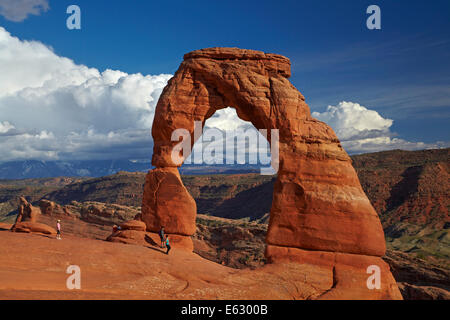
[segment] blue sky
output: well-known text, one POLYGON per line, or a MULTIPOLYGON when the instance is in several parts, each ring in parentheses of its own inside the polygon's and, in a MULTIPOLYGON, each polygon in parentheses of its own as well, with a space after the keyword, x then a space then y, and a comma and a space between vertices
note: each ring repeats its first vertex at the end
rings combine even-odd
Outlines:
MULTIPOLYGON (((0 15, 0 25, 14 37, 22 40, 35 40, 51 47, 57 56, 72 59, 75 64, 97 69, 101 72, 107 69, 118 70, 128 74, 157 75, 174 73, 186 52, 206 47, 225 46, 253 49, 282 54, 291 59, 293 75, 291 81, 305 96, 313 112, 324 113, 329 105, 337 106, 344 101, 350 101, 375 111, 385 119, 392 119, 393 123, 389 128, 389 135, 410 142, 422 142, 426 144, 449 141, 450 97, 450 1, 445 1, 210 1, 172 1, 168 2, 101 0, 20 0, 27 2, 48 3, 49 8, 36 15, 30 15, 22 21, 11 21, 0 15), (73 3, 80 6, 82 15, 82 30, 68 30, 66 26, 66 8, 73 3), (366 7, 376 3, 381 9, 381 30, 367 30, 366 25, 366 7)), ((18 129, 11 119, 2 119, 18 129)))

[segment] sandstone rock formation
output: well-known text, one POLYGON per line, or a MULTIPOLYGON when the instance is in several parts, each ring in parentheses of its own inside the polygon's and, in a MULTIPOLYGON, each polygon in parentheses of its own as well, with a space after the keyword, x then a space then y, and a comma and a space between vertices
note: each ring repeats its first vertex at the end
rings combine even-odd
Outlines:
POLYGON ((186 216, 181 210, 166 210, 167 206, 174 206, 183 187, 180 181, 171 181, 171 189, 176 191, 160 204, 155 201, 151 192, 158 188, 159 180, 151 178, 159 171, 168 170, 174 173, 177 166, 172 161, 171 154, 176 142, 171 141, 171 134, 175 129, 186 128, 193 135, 194 121, 206 121, 216 110, 230 106, 236 108, 239 117, 253 123, 257 129, 278 129, 280 133, 280 166, 275 187, 268 238, 268 244, 318 250, 334 251, 381 256, 385 249, 382 229, 377 215, 364 193, 349 158, 331 128, 324 123, 312 118, 303 97, 287 79, 290 75, 290 63, 287 58, 273 54, 267 54, 257 51, 228 48, 213 48, 195 51, 185 55, 183 63, 162 93, 156 109, 152 132, 155 144, 152 162, 158 169, 151 171, 147 179, 145 193, 149 197, 143 200, 143 218, 146 222, 155 212, 147 209, 151 199, 155 202, 156 210, 162 212, 171 223, 165 228, 177 228, 171 232, 188 235, 193 233, 193 228, 188 232, 179 229, 186 223, 177 223, 186 216))
MULTIPOLYGON (((178 176, 177 164, 172 159, 172 151, 179 141, 171 141, 172 133, 177 129, 187 129, 191 136, 191 147, 195 143, 194 122, 199 120, 203 123, 218 110, 230 106, 235 108, 238 116, 243 120, 250 121, 258 129, 279 129, 279 170, 275 184, 267 238, 266 258, 272 262, 313 260, 317 265, 324 265, 334 270, 342 269, 337 266, 355 263, 359 276, 365 272, 364 262, 377 263, 383 269, 384 297, 401 298, 395 283, 380 257, 385 253, 384 234, 377 214, 364 193, 350 159, 332 129, 324 123, 313 118, 303 96, 288 80, 290 73, 290 60, 280 55, 233 48, 210 48, 187 53, 177 72, 164 89, 157 104, 152 130, 154 145, 152 164, 157 168, 148 173, 144 190, 142 210, 142 220, 146 222, 148 230, 157 231, 162 223, 168 232, 184 236, 191 236, 195 230, 195 202, 187 192, 178 176)), ((345 272, 337 271, 340 286, 351 286, 352 282, 345 272)), ((357 285, 358 290, 368 290, 362 282, 357 285)), ((185 160, 190 154, 180 154, 185 160)), ((371 294, 377 298, 382 296, 371 294)))
POLYGON ((20 204, 18 210, 18 214, 15 223, 11 229, 12 232, 40 233, 48 235, 52 235, 56 234, 56 230, 50 226, 36 222, 41 214, 41 210, 31 205, 24 197, 20 197, 20 204))
POLYGON ((25 221, 14 225, 13 229, 11 230, 15 232, 34 233, 39 233, 47 235, 55 235, 56 233, 55 229, 45 224, 41 223, 28 221, 25 221))
POLYGON ((134 210, 124 206, 115 204, 108 204, 96 202, 86 202, 79 210, 81 219, 87 222, 92 223, 103 225, 111 225, 120 223, 133 217, 137 215, 139 211, 138 210, 134 210))
POLYGON ((181 180, 177 167, 164 167, 162 168, 157 168, 149 172, 146 178, 144 190, 141 219, 145 222, 149 231, 156 232, 160 230, 161 226, 165 226, 165 231, 170 234, 177 234, 187 236, 194 235, 196 228, 195 223, 196 209, 196 205, 195 201, 184 186, 181 180))
POLYGON ((37 208, 31 205, 24 197, 20 197, 20 202, 18 210, 18 214, 16 218, 16 224, 22 222, 22 221, 37 222, 37 220, 41 213, 39 208, 37 208))
POLYGON ((42 214, 50 216, 65 216, 69 217, 73 215, 72 214, 68 208, 66 207, 68 206, 62 206, 54 202, 49 200, 44 199, 40 201, 39 206, 42 214))
POLYGON ((7 223, 0 222, 0 230, 11 230, 12 226, 11 224, 7 224, 7 223))
POLYGON ((395 278, 404 299, 409 300, 450 300, 450 269, 444 265, 433 263, 431 259, 425 260, 420 259, 404 252, 388 250, 383 258, 390 266, 392 273, 395 278))
POLYGON ((131 221, 124 222, 124 223, 120 225, 122 230, 129 230, 142 231, 146 231, 146 225, 144 222, 136 220, 129 220, 131 221))
POLYGON ((146 226, 144 222, 136 220, 131 220, 119 225, 121 226, 119 230, 113 230, 112 234, 106 239, 107 241, 123 243, 130 244, 138 244, 142 245, 146 244, 146 226))
POLYGON ((449 291, 438 287, 432 286, 419 286, 413 285, 406 283, 399 283, 398 285, 404 297, 406 296, 408 300, 450 300, 450 296, 449 291))
MULTIPOLYGON (((157 233, 151 232, 146 231, 147 227, 145 223, 139 220, 135 220, 140 217, 136 217, 136 219, 124 222, 125 223, 120 224, 120 230, 115 231, 105 240, 112 242, 116 242, 128 244, 135 244, 147 246, 160 246, 160 239, 157 233)), ((174 234, 175 235, 170 235, 170 241, 173 246, 189 251, 193 251, 193 244, 190 238, 186 237, 186 236, 174 234)))

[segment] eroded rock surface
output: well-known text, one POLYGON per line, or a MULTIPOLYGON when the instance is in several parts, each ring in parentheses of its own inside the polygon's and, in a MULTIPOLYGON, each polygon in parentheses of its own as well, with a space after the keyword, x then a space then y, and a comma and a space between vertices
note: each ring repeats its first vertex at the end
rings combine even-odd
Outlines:
MULTIPOLYGON (((152 162, 159 170, 178 167, 171 158, 173 148, 178 142, 171 141, 172 131, 182 128, 187 129, 193 138, 194 121, 205 121, 214 114, 216 110, 230 106, 236 108, 239 117, 252 122, 257 129, 279 129, 279 151, 280 159, 278 177, 275 187, 267 240, 269 244, 317 250, 333 251, 382 256, 385 250, 383 232, 377 215, 363 191, 351 162, 332 129, 328 125, 313 118, 302 94, 289 82, 290 60, 277 54, 267 54, 258 51, 229 48, 212 48, 195 51, 185 55, 183 63, 162 93, 156 109, 152 132, 155 144, 152 162)), ((187 224, 176 222, 185 219, 184 212, 163 210, 172 203, 164 201, 153 211, 146 209, 154 198, 151 193, 159 182, 152 178, 156 171, 150 171, 146 184, 146 198, 143 202, 143 220, 148 220, 150 216, 165 216, 178 226, 174 232, 188 235, 193 233, 193 228, 187 232, 181 229, 187 224)), ((176 193, 172 193, 172 202, 181 202, 176 193)), ((183 189, 180 180, 171 189, 183 189)))
POLYGON ((15 232, 38 233, 49 235, 53 235, 56 234, 56 230, 53 228, 45 224, 37 222, 41 213, 41 209, 33 206, 23 197, 20 197, 20 204, 18 210, 18 214, 15 223, 11 229, 11 231, 15 232))
POLYGON ((62 206, 52 201, 51 201, 44 199, 40 201, 39 206, 42 214, 50 216, 58 216, 56 217, 63 216, 68 216, 68 217, 72 216, 72 214, 70 210, 69 210, 67 206, 62 206))
MULTIPOLYGON (((133 244, 142 245, 150 247, 159 247, 161 243, 160 239, 157 233, 152 232, 148 232, 146 224, 142 221, 135 219, 139 219, 139 216, 133 220, 127 221, 121 224, 119 230, 113 232, 106 240, 112 242, 116 242, 128 244, 133 244)), ((190 237, 175 234, 170 236, 170 242, 172 246, 186 250, 192 252, 193 250, 193 243, 190 237)))
MULTIPOLYGON (((359 270, 355 274, 363 275, 367 267, 358 261, 372 262, 373 258, 382 265, 381 257, 385 252, 385 242, 382 227, 377 214, 365 194, 349 158, 332 129, 326 124, 313 118, 302 94, 289 82, 290 62, 288 58, 279 55, 234 48, 210 48, 187 53, 177 72, 164 89, 157 104, 152 130, 154 145, 152 163, 156 168, 148 173, 144 193, 142 209, 142 219, 150 230, 155 231, 162 225, 167 228, 167 232, 190 237, 195 231, 195 203, 183 186, 177 168, 180 164, 172 159, 173 149, 180 141, 172 141, 172 133, 179 128, 189 131, 192 147, 198 137, 194 136, 195 120, 203 123, 218 110, 229 106, 234 107, 240 118, 251 122, 258 129, 277 129, 279 133, 279 168, 275 186, 266 242, 271 249, 266 251, 267 260, 275 263, 293 259, 299 263, 297 251, 320 251, 330 255, 343 254, 344 261, 359 270)), ((389 270, 385 268, 387 290, 382 294, 368 294, 374 298, 399 298, 400 294, 389 270)), ((352 280, 343 274, 339 283, 341 287, 350 290, 352 280)), ((361 283, 358 288, 366 291, 365 284, 361 283)), ((185 160, 190 154, 180 154, 185 160)), ((267 139, 272 143, 270 134, 267 139)))
POLYGON ((195 201, 184 186, 182 182, 177 167, 165 167, 152 170, 147 174, 144 190, 142 210, 142 220, 146 223, 148 231, 158 232, 163 225, 167 233, 172 234, 176 234, 189 236, 194 234, 196 229, 195 219, 196 215, 196 205, 195 201))

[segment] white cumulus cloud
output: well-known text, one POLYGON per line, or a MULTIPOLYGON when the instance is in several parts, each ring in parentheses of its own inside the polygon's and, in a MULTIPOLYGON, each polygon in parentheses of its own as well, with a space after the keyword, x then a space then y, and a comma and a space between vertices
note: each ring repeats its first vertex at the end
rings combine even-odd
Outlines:
POLYGON ((0 0, 0 14, 8 20, 16 22, 20 22, 26 19, 30 15, 38 15, 49 10, 49 5, 48 0, 0 0))
POLYGON ((366 108, 357 103, 343 101, 336 106, 328 106, 326 111, 322 113, 314 112, 312 115, 318 119, 325 122, 335 130, 341 140, 346 141, 358 138, 385 135, 389 132, 389 128, 393 125, 393 120, 384 118, 377 112, 366 108))
POLYGON ((225 131, 231 131, 241 129, 245 129, 253 126, 250 122, 242 120, 239 118, 234 108, 229 107, 223 109, 217 110, 210 118, 205 121, 205 127, 216 128, 225 131))
POLYGON ((0 122, 0 134, 6 133, 15 128, 14 126, 7 121, 2 121, 4 122, 0 122))
POLYGON ((217 110, 205 123, 203 134, 195 144, 191 155, 186 159, 186 163, 190 164, 192 163, 197 164, 196 160, 200 159, 202 163, 211 164, 249 164, 253 165, 260 164, 267 165, 270 161, 270 147, 265 137, 255 128, 251 122, 240 119, 237 114, 236 109, 229 107, 223 109, 217 110), (211 152, 207 150, 215 150, 218 154, 211 152), (191 156, 196 153, 198 156, 191 156))
POLYGON ((394 137, 395 135, 390 129, 393 124, 393 120, 384 118, 377 112, 369 109, 357 103, 344 101, 335 106, 328 106, 326 112, 312 112, 313 117, 325 122, 332 127, 341 141, 344 148, 350 153, 357 153, 372 152, 396 149, 413 150, 448 147, 450 143, 446 142, 427 143, 421 142, 412 142, 402 139, 394 137))
MULTIPOLYGON (((152 150, 151 126, 157 101, 164 87, 172 76, 168 74, 154 75, 130 74, 116 70, 99 70, 75 63, 70 59, 56 55, 51 48, 38 41, 25 41, 14 37, 0 26, 0 150, 0 161, 31 159, 48 160, 133 159, 150 159, 152 150)), ((229 131, 252 128, 252 124, 239 119, 234 109, 226 108, 216 112, 206 123, 206 127, 229 131)), ((251 150, 255 153, 255 147, 251 146, 251 150)))
POLYGON ((159 96, 171 75, 167 74, 155 75, 129 74, 115 70, 102 71, 77 64, 70 59, 58 56, 48 47, 38 41, 23 41, 13 36, 0 26, 0 149, 0 161, 27 159, 97 159, 150 157, 152 144, 150 131, 156 105, 159 96))

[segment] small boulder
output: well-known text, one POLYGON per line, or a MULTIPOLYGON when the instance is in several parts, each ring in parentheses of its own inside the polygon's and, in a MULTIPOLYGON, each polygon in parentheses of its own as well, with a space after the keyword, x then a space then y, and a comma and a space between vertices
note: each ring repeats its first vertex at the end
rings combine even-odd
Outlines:
POLYGON ((146 225, 144 222, 136 220, 131 220, 121 224, 120 226, 122 230, 127 230, 146 231, 146 225))
POLYGON ((105 240, 112 242, 117 242, 129 244, 135 244, 142 245, 146 244, 146 225, 144 222, 136 220, 131 220, 120 224, 120 229, 113 228, 113 233, 105 240))

